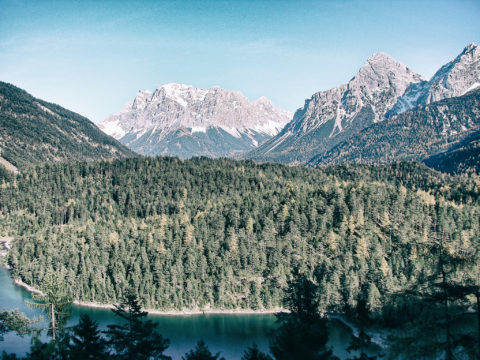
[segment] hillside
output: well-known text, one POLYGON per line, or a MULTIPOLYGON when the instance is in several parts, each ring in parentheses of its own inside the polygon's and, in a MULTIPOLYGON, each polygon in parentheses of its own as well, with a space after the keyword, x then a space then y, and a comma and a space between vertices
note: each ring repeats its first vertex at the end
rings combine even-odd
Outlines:
POLYGON ((42 165, 13 179, 5 179, 0 191, 0 235, 16 237, 8 257, 13 274, 34 287, 40 284, 48 270, 63 275, 64 285, 76 299, 101 303, 115 303, 128 287, 133 287, 147 308, 168 309, 271 309, 281 305, 283 290, 295 269, 315 276, 323 288, 322 306, 329 311, 343 312, 355 309, 360 302, 369 299, 368 311, 374 313, 388 301, 390 293, 414 284, 433 260, 430 252, 424 250, 425 240, 442 233, 453 249, 463 249, 457 242, 473 243, 478 237, 480 229, 479 179, 446 176, 418 164, 368 165, 327 167, 321 169, 218 159, 197 158, 190 160, 158 157, 125 159, 108 162, 86 162, 42 165), (439 230, 434 225, 448 212, 450 220, 439 230))
POLYGON ((309 164, 374 163, 385 163, 402 160, 422 160, 433 155, 447 151, 476 131, 480 130, 480 90, 475 90, 463 96, 447 99, 426 105, 422 105, 382 122, 373 125, 352 136, 345 141, 339 144, 326 153, 318 155, 310 160, 309 164))
POLYGON ((84 117, 54 104, 35 98, 23 90, 8 83, 0 82, 0 157, 7 161, 6 166, 12 165, 22 171, 34 164, 48 161, 83 160, 93 160, 128 157, 137 155, 111 137, 105 134, 94 124, 84 117))
MULTIPOLYGON (((413 72, 406 66, 384 53, 373 54, 363 65, 352 79, 347 83, 328 90, 317 92, 311 98, 306 100, 304 106, 296 111, 292 121, 288 123, 280 133, 267 141, 262 145, 246 154, 249 159, 264 161, 276 161, 288 163, 304 164, 314 157, 331 157, 327 153, 339 144, 349 142, 356 146, 353 139, 366 128, 377 129, 377 124, 382 123, 381 128, 386 127, 395 116, 420 105, 427 105, 445 99, 464 95, 480 86, 480 48, 475 44, 470 44, 455 58, 440 68, 429 81, 413 72)), ((416 134, 412 132, 410 142, 414 145, 416 134)), ((390 157, 390 160, 402 160, 404 157, 390 157)), ((355 151, 355 149, 349 150, 340 145, 344 151, 355 151)), ((456 130, 459 134, 464 129, 460 128, 456 130)), ((375 137, 368 141, 374 144, 375 137)), ((373 157, 367 161, 377 161, 373 157)), ((468 134, 463 134, 459 137, 468 136, 468 134)))
POLYGON ((477 131, 464 140, 454 146, 447 151, 430 157, 424 160, 426 165, 440 171, 453 174, 474 172, 475 173, 480 174, 480 131, 477 131))

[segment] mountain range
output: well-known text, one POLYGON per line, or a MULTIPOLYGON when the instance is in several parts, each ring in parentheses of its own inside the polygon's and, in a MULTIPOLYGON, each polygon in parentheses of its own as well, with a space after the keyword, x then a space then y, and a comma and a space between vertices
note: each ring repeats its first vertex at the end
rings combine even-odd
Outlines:
POLYGON ((120 143, 100 130, 96 125, 86 118, 59 106, 36 98, 16 86, 0 81, 0 164, 12 171, 16 172, 38 163, 49 161, 82 160, 92 160, 118 158, 135 156, 136 154, 120 143))
MULTIPOLYGON (((326 154, 338 145, 342 147, 342 155, 351 150, 350 144, 355 144, 354 135, 371 126, 377 130, 376 124, 384 122, 383 128, 387 128, 392 119, 408 110, 414 111, 419 110, 424 114, 429 108, 418 108, 419 105, 426 105, 443 99, 461 96, 480 86, 480 51, 477 45, 471 43, 455 59, 441 67, 429 81, 383 52, 372 55, 348 83, 326 91, 320 91, 305 101, 305 105, 296 112, 292 120, 280 133, 246 155, 250 159, 264 161, 279 161, 289 163, 317 163, 330 157, 326 154)), ((445 124, 436 128, 443 131, 454 114, 443 113, 445 124)), ((415 141, 415 134, 411 133, 411 141, 415 141)), ((463 128, 456 130, 462 132, 463 128)), ((379 160, 370 158, 371 161, 379 160)), ((343 159, 349 156, 344 155, 343 159)))
POLYGON ((440 68, 429 81, 385 53, 374 53, 347 84, 313 94, 295 114, 276 108, 265 96, 251 102, 239 92, 219 88, 201 89, 181 84, 160 85, 155 91, 143 90, 118 114, 111 115, 97 126, 87 119, 57 105, 43 101, 10 84, 0 82, 0 164, 13 172, 39 162, 78 159, 89 160, 136 156, 135 152, 146 155, 171 155, 187 158, 194 156, 245 158, 259 161, 276 161, 294 164, 320 165, 346 163, 382 163, 400 160, 422 161, 439 170, 453 172, 478 171, 478 133, 480 129, 480 51, 477 45, 471 43, 457 57, 440 68))
POLYGON ((375 163, 388 163, 394 161, 423 160, 429 157, 449 150, 467 139, 473 134, 480 131, 480 88, 471 91, 463 96, 448 98, 425 105, 421 105, 381 122, 372 125, 352 135, 346 140, 340 143, 329 150, 311 159, 308 164, 375 163))
POLYGON ((182 84, 167 84, 159 86, 154 92, 147 90, 139 92, 132 103, 127 104, 121 112, 110 116, 98 125, 101 129, 138 153, 145 155, 171 155, 187 158, 194 156, 225 157, 234 157, 257 146, 278 133, 292 117, 292 113, 275 108, 267 98, 262 97, 252 103, 239 92, 227 90, 217 87, 202 89, 182 84))

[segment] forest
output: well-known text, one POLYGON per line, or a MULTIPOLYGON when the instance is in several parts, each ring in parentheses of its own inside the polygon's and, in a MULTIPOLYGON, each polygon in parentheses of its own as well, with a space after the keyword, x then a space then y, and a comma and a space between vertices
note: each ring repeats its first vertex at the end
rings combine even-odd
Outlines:
POLYGON ((74 300, 112 304, 119 302, 127 291, 133 291, 146 309, 178 310, 245 309, 275 309, 283 307, 284 291, 296 272, 304 274, 318 285, 318 308, 320 312, 341 313, 365 322, 377 322, 390 326, 399 326, 406 321, 414 321, 427 310, 450 306, 449 323, 459 314, 478 314, 478 288, 480 284, 480 179, 475 175, 454 176, 442 174, 417 163, 396 163, 389 165, 349 165, 309 168, 221 159, 196 158, 189 160, 167 157, 155 157, 92 162, 71 162, 39 165, 20 175, 0 171, 0 236, 15 236, 7 261, 14 276, 35 287, 41 287, 49 273, 58 273, 67 292, 74 300))

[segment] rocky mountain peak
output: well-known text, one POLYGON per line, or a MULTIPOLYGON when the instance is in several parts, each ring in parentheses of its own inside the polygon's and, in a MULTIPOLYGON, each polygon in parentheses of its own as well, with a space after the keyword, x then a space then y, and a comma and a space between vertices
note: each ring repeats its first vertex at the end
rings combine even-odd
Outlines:
POLYGON ((424 81, 418 84, 411 84, 402 97, 398 99, 397 103, 387 115, 390 116, 399 114, 421 104, 427 104, 448 98, 461 96, 472 90, 480 87, 480 51, 477 44, 472 43, 465 47, 461 53, 456 58, 442 66, 433 76, 429 81, 424 81))
POLYGON ((204 151, 199 153, 191 150, 178 152, 158 148, 158 144, 168 138, 173 142, 177 135, 171 135, 180 130, 181 136, 190 135, 195 136, 195 147, 203 149, 202 141, 197 138, 210 133, 212 129, 221 132, 222 136, 230 136, 238 140, 231 140, 241 146, 239 150, 244 150, 256 146, 264 140, 278 133, 291 118, 292 114, 286 111, 275 108, 267 98, 262 97, 252 103, 238 91, 226 90, 217 86, 207 89, 196 88, 190 85, 173 83, 158 86, 153 93, 146 90, 138 93, 133 103, 127 105, 120 113, 111 115, 99 125, 102 130, 139 152, 145 154, 156 154, 165 153, 186 157, 198 155, 227 156, 228 152, 217 154, 213 151, 209 153, 204 151))
POLYGON ((296 163, 306 161, 309 156, 326 151, 363 129, 421 104, 426 104, 446 98, 460 96, 480 86, 480 68, 478 45, 470 44, 453 60, 442 67, 430 81, 425 80, 422 76, 412 71, 405 65, 383 52, 374 53, 360 68, 356 75, 346 84, 324 91, 317 92, 305 101, 305 105, 296 112, 292 121, 276 136, 249 154, 249 158, 261 160, 278 160, 296 163))

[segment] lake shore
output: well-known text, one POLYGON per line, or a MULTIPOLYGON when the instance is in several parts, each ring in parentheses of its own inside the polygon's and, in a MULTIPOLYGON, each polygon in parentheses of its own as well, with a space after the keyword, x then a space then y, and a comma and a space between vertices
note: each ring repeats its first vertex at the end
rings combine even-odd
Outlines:
MULTIPOLYGON (((241 314, 248 315, 257 314, 261 315, 266 314, 273 314, 281 312, 286 312, 287 310, 283 308, 277 308, 260 310, 248 309, 195 309, 173 310, 145 309, 142 308, 143 311, 147 311, 150 315, 175 316, 190 316, 199 315, 216 314, 229 315, 227 314, 236 315, 241 314)), ((75 300, 73 303, 75 306, 105 309, 113 309, 115 308, 113 304, 104 304, 92 302, 87 302, 75 300)), ((14 278, 13 281, 15 285, 19 286, 32 293, 43 295, 41 291, 27 284, 18 278, 14 278)))

